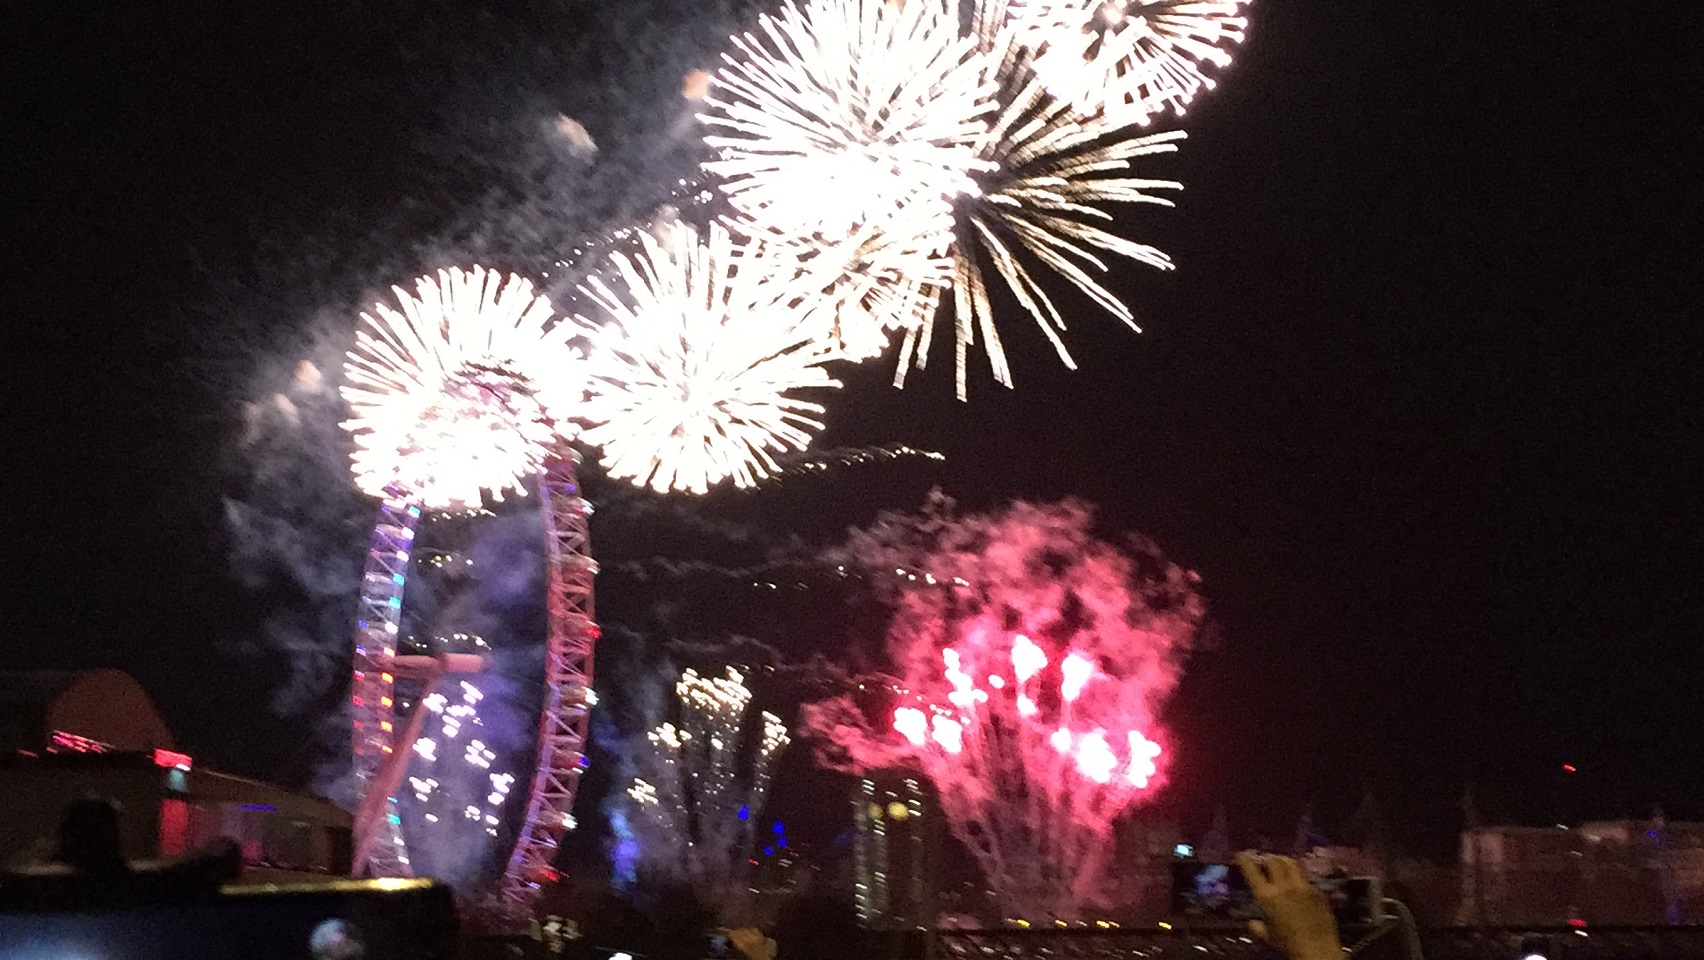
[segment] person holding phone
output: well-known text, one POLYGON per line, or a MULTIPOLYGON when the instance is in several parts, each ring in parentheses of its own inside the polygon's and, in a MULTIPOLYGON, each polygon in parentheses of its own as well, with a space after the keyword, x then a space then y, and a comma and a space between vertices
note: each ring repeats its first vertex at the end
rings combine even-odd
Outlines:
POLYGON ((1285 856, 1255 854, 1244 850, 1235 859, 1266 919, 1250 921, 1250 928, 1264 940, 1284 953, 1288 960, 1345 960, 1335 917, 1323 893, 1309 881, 1296 861, 1285 856))

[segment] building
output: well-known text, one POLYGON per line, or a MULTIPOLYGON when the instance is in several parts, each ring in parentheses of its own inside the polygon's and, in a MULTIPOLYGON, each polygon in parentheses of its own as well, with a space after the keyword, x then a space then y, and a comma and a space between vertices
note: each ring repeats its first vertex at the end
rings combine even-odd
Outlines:
POLYGON ((1461 894, 1456 921, 1460 923, 1498 925, 1583 923, 1620 924, 1696 923, 1704 919, 1704 823, 1669 823, 1659 815, 1650 820, 1591 822, 1575 827, 1476 827, 1461 832, 1461 894))
POLYGON ((867 927, 886 929, 934 928, 939 910, 938 886, 943 822, 936 802, 919 775, 911 771, 872 771, 861 780, 852 800, 855 829, 854 852, 854 901, 859 921, 867 927))
POLYGON ((61 671, 0 672, 0 753, 33 752, 49 749, 56 734, 85 738, 117 751, 147 753, 157 749, 175 750, 172 735, 149 697, 135 680, 120 670, 106 669, 80 672, 61 671))
POLYGON ((243 882, 348 877, 351 857, 350 815, 330 801, 267 784, 196 767, 188 755, 163 750, 148 754, 85 750, 0 758, 0 804, 8 813, 0 822, 0 862, 19 866, 51 855, 62 809, 71 802, 92 795, 112 799, 120 805, 121 848, 127 860, 150 860, 184 855, 222 836, 237 842, 243 854, 243 882))
POLYGON ((116 801, 121 809, 120 844, 127 860, 150 860, 184 855, 221 836, 236 841, 242 850, 245 881, 349 876, 351 858, 350 815, 326 799, 198 767, 190 755, 176 751, 171 733, 140 686, 120 670, 102 670, 83 673, 47 672, 0 674, 0 810, 0 865, 22 866, 51 856, 62 810, 75 800, 94 795, 116 801))
POLYGON ((1177 823, 1137 814, 1120 819, 1114 829, 1115 859, 1108 871, 1109 898, 1101 909, 1110 919, 1126 922, 1156 922, 1169 914, 1171 905, 1172 865, 1183 855, 1196 854, 1177 823))

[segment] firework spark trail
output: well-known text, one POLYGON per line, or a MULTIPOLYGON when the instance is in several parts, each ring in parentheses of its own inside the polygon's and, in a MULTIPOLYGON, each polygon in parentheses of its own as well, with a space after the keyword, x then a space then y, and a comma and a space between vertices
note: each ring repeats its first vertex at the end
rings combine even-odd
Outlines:
POLYGON ((1009 14, 1020 43, 1035 53, 1035 69, 1053 94, 1071 103, 1086 116, 1102 115, 1113 124, 1146 124, 1167 110, 1180 117, 1197 94, 1216 85, 1205 69, 1226 67, 1233 59, 1226 48, 1243 42, 1247 21, 1242 9, 1247 0, 1010 0, 1009 14))
POLYGON ((729 220, 729 228, 741 231, 755 244, 765 244, 778 260, 796 259, 800 289, 808 291, 797 304, 811 337, 833 347, 842 358, 856 362, 875 358, 888 350, 896 332, 912 331, 928 321, 938 307, 943 292, 951 285, 953 263, 941 247, 951 220, 943 219, 920 234, 891 218, 880 226, 863 225, 841 240, 826 243, 819 237, 803 238, 742 218, 729 220))
POLYGON ((401 484, 429 508, 479 503, 482 488, 499 496, 536 473, 558 429, 576 411, 584 390, 575 386, 577 354, 566 343, 569 326, 552 324, 554 313, 547 299, 534 295, 530 281, 477 267, 470 270, 450 269, 417 280, 415 293, 393 287, 400 309, 381 303, 362 315, 354 349, 349 351, 342 393, 352 412, 344 426, 356 440, 353 466, 357 483, 366 493, 380 495, 390 484, 401 484))
POLYGON ((795 396, 796 391, 840 386, 821 366, 837 355, 804 331, 794 264, 776 265, 758 251, 736 246, 725 229, 713 224, 702 239, 694 228, 675 223, 661 237, 641 236, 642 255, 612 254, 613 276, 594 276, 582 290, 602 309, 603 323, 588 326, 587 372, 592 386, 583 415, 593 424, 582 438, 602 447, 609 474, 658 490, 706 491, 709 485, 731 477, 738 486, 749 486, 778 469, 775 453, 806 448, 824 407, 795 396))
POLYGON ((784 463, 777 477, 785 477, 824 473, 835 468, 899 460, 905 458, 916 458, 938 462, 943 462, 947 459, 943 453, 913 447, 903 444, 889 444, 861 447, 831 449, 793 459, 784 463))
POLYGON ((728 180, 722 187, 743 213, 793 234, 834 243, 858 227, 899 217, 905 222, 886 226, 887 231, 944 244, 949 199, 976 189, 968 174, 979 165, 968 145, 985 124, 992 87, 986 82, 971 38, 959 36, 956 4, 941 0, 806 0, 803 6, 789 0, 778 16, 763 16, 758 35, 747 33, 732 40, 743 58, 724 54, 725 65, 715 76, 703 121, 723 132, 705 137, 721 156, 704 167, 728 180))
MULTIPOLYGON (((960 199, 953 248, 957 393, 966 396, 968 353, 980 333, 996 381, 1009 387, 1013 380, 989 295, 989 281, 981 262, 984 257, 1052 344, 1064 364, 1076 368, 1061 335, 1067 327, 1063 316, 1025 261, 1029 257, 1070 282, 1104 310, 1135 330, 1134 314, 1094 276, 1109 269, 1104 255, 1122 257, 1162 269, 1171 269, 1171 259, 1159 249, 1124 238, 1106 229, 1113 217, 1102 206, 1109 203, 1144 203, 1170 206, 1173 202, 1151 191, 1181 189, 1179 182, 1125 176, 1138 158, 1176 151, 1182 131, 1131 138, 1098 122, 1082 121, 1031 77, 1011 98, 977 146, 979 155, 993 163, 993 172, 979 174, 980 193, 960 199)), ((895 380, 901 386, 909 363, 925 364, 934 325, 926 322, 908 331, 895 380)))

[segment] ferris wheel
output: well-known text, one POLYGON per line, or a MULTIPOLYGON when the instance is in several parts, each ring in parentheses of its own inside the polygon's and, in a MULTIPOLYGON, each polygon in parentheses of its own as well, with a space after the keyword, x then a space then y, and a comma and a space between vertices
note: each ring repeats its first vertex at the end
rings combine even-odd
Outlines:
MULTIPOLYGON (((546 462, 538 483, 546 543, 549 628, 535 766, 519 833, 495 894, 495 907, 510 912, 523 912, 554 873, 553 861, 562 836, 573 824, 571 811, 582 769, 588 712, 596 697, 591 691, 592 655, 599 631, 594 619, 593 582, 597 567, 590 554, 588 528, 589 505, 581 495, 576 474, 578 453, 560 443, 546 462)), ((396 681, 419 681, 418 701, 426 700, 446 675, 480 672, 485 658, 477 654, 441 653, 434 656, 398 654, 397 642, 404 591, 423 508, 422 501, 395 487, 382 500, 368 549, 355 636, 351 707, 355 780, 359 796, 354 825, 354 873, 380 876, 413 875, 396 797, 428 711, 418 704, 406 718, 398 717, 396 681)))
POLYGON ((356 482, 381 500, 361 580, 350 693, 353 775, 357 795, 353 831, 354 875, 413 876, 398 796, 424 727, 440 682, 487 669, 483 652, 413 652, 400 646, 404 595, 423 517, 430 510, 480 503, 485 493, 520 492, 536 480, 546 542, 548 633, 534 767, 514 848, 495 889, 478 898, 499 915, 522 916, 549 878, 561 839, 573 824, 571 811, 585 758, 593 650, 599 632, 594 619, 593 580, 597 569, 588 544, 589 505, 580 493, 570 419, 582 394, 561 376, 575 358, 549 304, 524 280, 476 267, 420 278, 412 292, 396 288, 398 309, 381 303, 363 317, 346 371, 356 482), (406 703, 397 682, 407 682, 406 703))

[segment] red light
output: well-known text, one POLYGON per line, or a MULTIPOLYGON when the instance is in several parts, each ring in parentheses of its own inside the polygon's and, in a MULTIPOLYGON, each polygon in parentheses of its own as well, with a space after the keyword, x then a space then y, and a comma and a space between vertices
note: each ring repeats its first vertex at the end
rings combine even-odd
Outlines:
POLYGON ((1575 765, 1565 763, 1562 766, 1563 771, 1569 773, 1577 773, 1575 765))
POLYGON ((191 755, 183 753, 161 749, 155 749, 153 756, 153 761, 156 766, 164 768, 171 768, 183 771, 191 770, 193 762, 191 755))
POLYGON ((1587 926, 1587 922, 1581 918, 1570 918, 1568 922, 1571 927, 1578 928, 1583 928, 1587 926))
POLYGON ((104 753, 110 751, 110 746, 102 742, 56 729, 52 734, 47 748, 48 752, 104 753))

